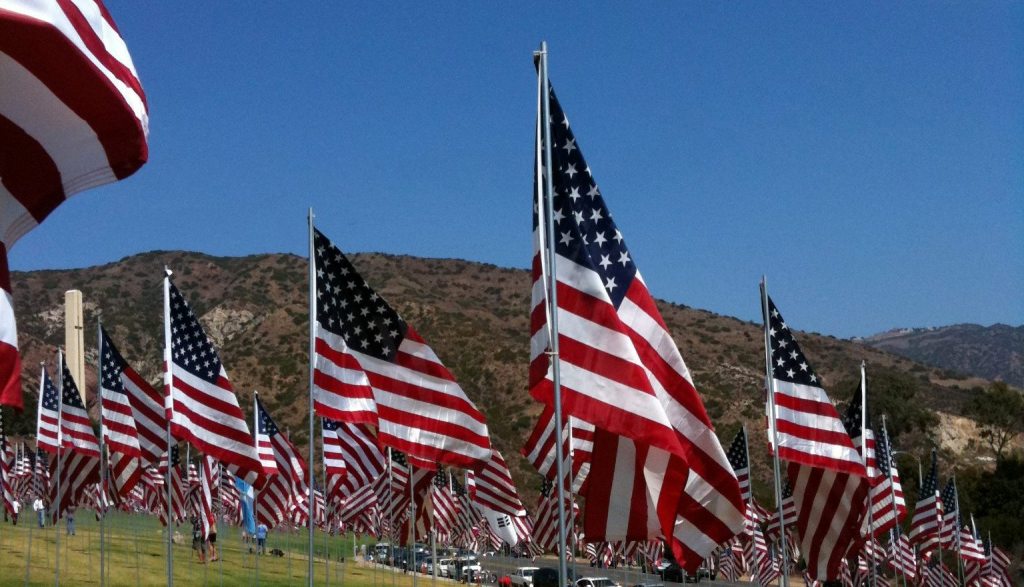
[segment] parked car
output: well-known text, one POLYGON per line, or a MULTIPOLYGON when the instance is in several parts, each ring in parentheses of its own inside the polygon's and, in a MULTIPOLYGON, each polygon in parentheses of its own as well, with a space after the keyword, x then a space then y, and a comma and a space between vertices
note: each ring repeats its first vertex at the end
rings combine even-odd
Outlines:
MULTIPOLYGON (((558 569, 551 567, 543 567, 535 570, 532 576, 533 585, 540 587, 558 587, 558 569)), ((567 583, 566 587, 573 587, 577 578, 576 574, 571 566, 566 568, 567 578, 567 583)))
POLYGON ((447 578, 451 578, 454 573, 454 563, 453 559, 449 558, 442 558, 438 560, 438 576, 447 578))
POLYGON ((609 578, 605 577, 584 577, 577 580, 575 584, 576 587, 621 587, 609 578))
POLYGON ((460 580, 465 583, 474 583, 480 580, 482 572, 481 564, 474 560, 471 562, 467 562, 462 568, 460 580))
POLYGON ((511 584, 516 587, 532 587, 533 583, 532 579, 534 572, 538 570, 538 567, 518 567, 510 576, 511 584))

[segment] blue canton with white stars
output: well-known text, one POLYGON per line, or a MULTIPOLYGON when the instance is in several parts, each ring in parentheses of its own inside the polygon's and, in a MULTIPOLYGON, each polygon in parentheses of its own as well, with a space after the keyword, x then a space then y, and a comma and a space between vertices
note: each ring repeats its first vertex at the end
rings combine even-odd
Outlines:
MULTIPOLYGON (((943 504, 944 516, 956 512, 959 517, 957 505, 957 495, 955 483, 951 477, 947 482, 947 483, 941 495, 941 499, 943 504)), ((959 531, 959 525, 954 529, 959 531)))
POLYGON ((212 384, 217 384, 220 375, 221 362, 211 341, 203 329, 194 313, 178 289, 171 282, 170 289, 171 339, 172 359, 175 365, 212 384))
POLYGON ((745 432, 742 428, 735 438, 727 454, 728 460, 734 471, 739 471, 748 468, 747 453, 747 441, 745 432))
POLYGON ((822 387, 822 383, 807 361, 788 326, 770 298, 768 298, 769 328, 772 367, 774 379, 813 387, 822 387))
POLYGON ((383 360, 392 361, 408 329, 407 325, 393 308, 367 284, 344 254, 321 232, 314 229, 314 251, 316 278, 317 310, 317 322, 319 327, 343 338, 349 349, 383 360))
POLYGON ((126 367, 126 362, 113 343, 110 339, 105 330, 101 329, 101 338, 102 342, 101 355, 101 369, 102 387, 107 390, 124 394, 125 390, 121 376, 126 367))
MULTIPOLYGON (((842 418, 843 425, 850 437, 855 440, 861 438, 863 429, 862 414, 862 399, 860 390, 858 386, 842 418)), ((870 415, 868 415, 867 427, 871 430, 870 415)))
POLYGON ((322 429, 329 431, 337 431, 339 427, 339 423, 337 421, 331 420, 327 418, 322 418, 322 429))
POLYGON ((937 459, 936 454, 933 449, 932 456, 932 462, 929 474, 924 479, 919 493, 922 499, 925 499, 934 495, 938 488, 937 471, 937 459))
POLYGON ((280 432, 276 424, 265 409, 261 401, 257 398, 256 402, 258 413, 257 421, 258 429, 258 433, 262 435, 266 435, 271 438, 280 432))
MULTIPOLYGON (((552 148, 553 221, 555 226, 554 245, 557 254, 597 273, 606 292, 615 308, 619 307, 636 275, 637 270, 621 233, 617 228, 577 144, 566 117, 558 102, 552 89, 550 93, 550 121, 552 148)), ((537 229, 538 217, 535 209, 533 229, 537 229)))
POLYGON ((889 439, 884 427, 883 427, 876 439, 875 453, 879 471, 884 478, 890 478, 893 465, 893 456, 891 451, 889 439))
POLYGON ((54 412, 58 412, 58 392, 52 380, 48 374, 44 372, 43 394, 42 401, 42 407, 46 410, 50 410, 54 412))
POLYGON ((63 403, 68 406, 85 409, 80 393, 68 368, 66 363, 62 364, 63 374, 62 386, 63 396, 63 403))

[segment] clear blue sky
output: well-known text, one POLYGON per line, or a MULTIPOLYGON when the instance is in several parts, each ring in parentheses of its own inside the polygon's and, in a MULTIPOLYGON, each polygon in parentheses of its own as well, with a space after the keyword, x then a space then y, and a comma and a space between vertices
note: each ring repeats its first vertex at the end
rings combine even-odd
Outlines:
POLYGON ((849 337, 896 327, 1024 321, 1024 4, 1018 2, 836 3, 682 2, 533 2, 365 2, 295 3, 157 2, 107 1, 129 45, 151 106, 150 162, 129 180, 74 197, 11 251, 12 269, 83 267, 154 249, 190 249, 223 256, 279 251, 305 254, 305 209, 313 205, 321 227, 344 249, 461 258, 526 268, 531 255, 530 216, 536 81, 530 54, 544 38, 551 44, 551 76, 590 165, 652 291, 661 298, 759 321, 758 278, 767 273, 772 295, 795 327, 849 337))

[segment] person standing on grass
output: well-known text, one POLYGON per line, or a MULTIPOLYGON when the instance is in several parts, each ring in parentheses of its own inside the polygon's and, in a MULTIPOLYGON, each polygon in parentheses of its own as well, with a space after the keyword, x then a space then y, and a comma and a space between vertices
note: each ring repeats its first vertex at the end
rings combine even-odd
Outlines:
POLYGON ((198 561, 201 565, 205 563, 206 544, 203 538, 203 531, 202 526, 199 521, 198 517, 192 517, 192 533, 193 539, 192 548, 198 555, 198 561))
POLYGON ((17 524, 18 518, 21 506, 20 502, 16 497, 11 503, 13 513, 12 514, 12 521, 14 526, 18 525, 17 524))
POLYGON ((75 536, 75 506, 69 506, 66 512, 67 536, 75 536))
POLYGON ((258 554, 266 554, 266 540, 268 531, 268 527, 262 522, 256 527, 257 551, 258 554))
POLYGON ((44 528, 44 520, 45 506, 40 496, 37 496, 33 503, 33 509, 36 513, 39 528, 44 528))
POLYGON ((211 521, 211 525, 207 541, 209 552, 210 562, 217 561, 219 558, 216 542, 217 538, 217 531, 216 520, 211 521))

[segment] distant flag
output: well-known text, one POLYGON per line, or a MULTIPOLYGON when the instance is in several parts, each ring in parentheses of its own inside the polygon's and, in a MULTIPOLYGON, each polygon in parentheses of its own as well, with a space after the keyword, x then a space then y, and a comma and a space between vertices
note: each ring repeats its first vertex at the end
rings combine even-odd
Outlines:
POLYGON ((434 517, 433 524, 434 532, 439 540, 449 542, 457 523, 458 507, 450 486, 449 477, 450 473, 446 472, 439 466, 434 478, 433 485, 431 489, 431 505, 434 517))
POLYGON ((51 481, 50 500, 54 507, 52 514, 54 519, 58 519, 68 507, 83 497, 88 486, 100 482, 100 456, 99 445, 89 416, 82 401, 82 397, 61 354, 60 367, 62 374, 62 406, 60 416, 60 430, 61 448, 58 453, 59 465, 56 459, 50 467, 60 474, 60 489, 58 493, 57 483, 51 481))
POLYGON ((168 511, 167 502, 167 492, 163 482, 163 478, 169 478, 171 485, 171 510, 172 522, 176 523, 185 519, 186 513, 185 505, 186 489, 181 473, 181 461, 178 445, 171 446, 169 458, 167 451, 163 454, 155 475, 150 476, 154 502, 158 509, 157 513, 162 525, 168 526, 167 515, 168 511))
POLYGON ((148 465, 156 465, 167 448, 166 430, 166 418, 163 395, 145 380, 128 364, 104 329, 101 329, 101 350, 102 366, 101 379, 104 401, 112 401, 117 404, 116 408, 112 407, 119 415, 112 415, 124 428, 124 434, 128 434, 125 418, 124 397, 130 408, 126 415, 131 417, 141 460, 148 465))
POLYGON ((774 509, 766 532, 771 536, 777 536, 784 525, 787 528, 791 528, 797 525, 797 509, 790 484, 788 480, 782 479, 782 517, 780 523, 779 507, 774 509))
POLYGON ((165 375, 165 381, 170 391, 166 404, 174 437, 189 442, 201 452, 213 456, 225 464, 232 473, 240 476, 252 484, 263 471, 248 427, 234 391, 215 348, 188 303, 167 276, 165 280, 165 335, 169 346, 165 350, 168 371, 165 375))
POLYGON ((737 433, 728 451, 727 455, 729 462, 733 469, 740 487, 742 498, 744 502, 749 502, 751 498, 750 475, 750 468, 748 460, 748 445, 745 427, 742 427, 737 433))
POLYGON ((37 410, 37 425, 36 436, 38 449, 56 455, 59 447, 59 424, 60 396, 55 385, 44 367, 41 371, 40 381, 39 402, 37 410))
MULTIPOLYGON (((267 476, 263 485, 257 491, 255 501, 257 520, 273 527, 287 520, 292 509, 300 496, 308 496, 307 473, 306 464, 296 448, 288 438, 278 427, 256 395, 254 413, 255 425, 260 442, 265 442, 275 463, 276 473, 267 476)), ((261 460, 266 458, 261 451, 261 460)))
POLYGON ((102 399, 103 433, 105 442, 108 448, 110 465, 116 489, 121 496, 128 496, 141 478, 143 469, 142 456, 136 422, 124 380, 126 373, 134 373, 127 364, 101 326, 100 333, 100 360, 101 364, 100 383, 100 391, 102 399))
POLYGON ((9 514, 14 515, 13 502, 15 499, 13 479, 16 466, 12 467, 12 461, 16 462, 16 455, 11 453, 9 444, 4 430, 2 409, 0 409, 0 492, 3 502, 3 506, 9 514))
POLYGON ((957 551, 959 544, 959 535, 962 522, 962 517, 959 510, 959 502, 955 478, 951 477, 947 482, 941 494, 941 500, 943 509, 942 518, 942 526, 939 534, 939 538, 942 548, 957 551))
MULTIPOLYGON (((563 417, 566 422, 562 428, 563 450, 563 464, 571 460, 572 466, 571 474, 573 481, 570 489, 577 493, 581 491, 590 469, 591 456, 593 449, 594 426, 577 418, 571 417, 563 417)), ((521 452, 540 474, 549 479, 554 480, 557 474, 555 442, 556 432, 553 407, 545 405, 531 434, 521 452)))
POLYGON ((490 458, 482 469, 475 475, 476 484, 475 501, 479 507, 507 514, 514 517, 525 515, 526 511, 520 500, 507 465, 501 454, 496 450, 492 449, 490 458))
POLYGON ((1014 584, 1010 576, 1010 558, 1006 552, 992 544, 990 537, 988 544, 988 561, 986 567, 985 576, 990 583, 997 583, 1003 586, 1008 587, 1014 584))
POLYGON ((534 251, 532 276, 530 392, 534 398, 548 405, 553 404, 553 375, 548 332, 548 306, 545 279, 549 250, 557 260, 553 275, 557 285, 557 312, 561 396, 565 413, 596 426, 593 464, 587 480, 586 534, 604 540, 645 540, 665 536, 676 556, 688 570, 695 570, 718 545, 741 529, 744 509, 738 484, 682 358, 636 266, 587 165, 553 90, 549 91, 550 112, 548 123, 550 128, 552 169, 543 170, 553 184, 554 242, 545 242, 546 224, 537 198, 533 217, 534 251))
POLYGON ((916 580, 917 576, 917 562, 915 553, 906 535, 901 533, 895 540, 890 542, 890 548, 889 557, 890 565, 898 575, 903 575, 909 580, 916 580))
POLYGON ((324 418, 322 422, 323 447, 327 480, 327 495, 333 499, 341 499, 351 495, 361 488, 373 484, 378 477, 385 473, 386 463, 372 430, 368 425, 339 422, 324 418))
MULTIPOLYGON (((536 516, 533 535, 533 541, 545 551, 558 552, 558 528, 557 493, 551 480, 545 478, 542 482, 536 510, 536 516)), ((571 522, 567 520, 567 527, 572 528, 571 522)))
POLYGON ((317 302, 314 389, 315 408, 318 415, 340 421, 369 424, 377 427, 379 444, 405 451, 416 466, 432 469, 436 463, 462 467, 479 467, 490 455, 490 443, 484 417, 459 386, 454 377, 418 333, 360 276, 346 256, 324 234, 314 230, 317 302))
POLYGON ((811 577, 821 580, 836 580, 840 578, 841 564, 848 549, 860 541, 860 528, 869 487, 864 464, 820 380, 802 352, 793 334, 772 300, 766 296, 767 304, 765 311, 770 347, 771 370, 777 418, 769 417, 769 427, 775 426, 775 435, 769 429, 769 441, 774 444, 776 434, 779 446, 772 446, 780 458, 788 461, 788 475, 797 512, 797 526, 803 552, 811 577))
POLYGON ((909 534, 910 543, 919 547, 921 552, 927 552, 939 546, 941 532, 943 524, 943 503, 938 489, 937 456, 936 452, 933 448, 931 467, 920 488, 919 497, 912 519, 909 534))
POLYGON ((148 110, 144 93, 125 44, 109 13, 99 0, 71 2, 52 0, 4 0, 0 5, 0 210, 0 305, 0 404, 22 409, 19 356, 6 253, 17 240, 41 222, 67 198, 83 190, 127 178, 147 161, 148 110))

